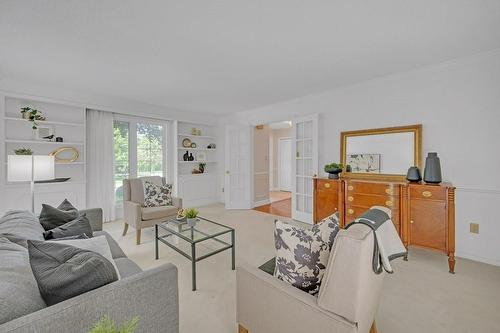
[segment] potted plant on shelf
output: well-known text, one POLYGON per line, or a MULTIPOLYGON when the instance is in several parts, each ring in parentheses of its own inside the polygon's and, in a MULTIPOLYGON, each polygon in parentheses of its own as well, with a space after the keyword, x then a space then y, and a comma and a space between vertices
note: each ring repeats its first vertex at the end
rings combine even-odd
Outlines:
POLYGON ((324 170, 324 171, 329 174, 328 178, 331 179, 338 179, 339 177, 339 173, 341 173, 343 168, 343 165, 339 163, 332 163, 325 165, 324 170))
POLYGON ((15 155, 33 155, 33 151, 29 148, 26 148, 22 147, 24 148, 19 148, 14 150, 15 155))
POLYGON ((187 222, 188 226, 193 227, 196 225, 198 213, 200 212, 194 208, 189 208, 185 210, 185 215, 187 219, 187 222))
POLYGON ((37 120, 38 121, 43 121, 47 119, 42 115, 42 113, 36 109, 29 107, 22 107, 21 110, 22 118, 32 122, 32 128, 37 130, 38 126, 37 120))

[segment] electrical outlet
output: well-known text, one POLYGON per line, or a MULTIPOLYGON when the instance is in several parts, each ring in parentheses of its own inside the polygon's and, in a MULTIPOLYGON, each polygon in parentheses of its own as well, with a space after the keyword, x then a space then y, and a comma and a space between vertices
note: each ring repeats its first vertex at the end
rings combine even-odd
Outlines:
POLYGON ((470 233, 480 234, 479 233, 479 224, 477 223, 470 223, 470 233))

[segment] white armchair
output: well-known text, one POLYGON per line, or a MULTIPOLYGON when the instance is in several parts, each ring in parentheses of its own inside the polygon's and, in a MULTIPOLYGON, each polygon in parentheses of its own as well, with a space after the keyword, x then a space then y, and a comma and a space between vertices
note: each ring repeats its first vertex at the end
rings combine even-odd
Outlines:
POLYGON ((157 223, 164 221, 167 217, 175 216, 178 210, 182 208, 182 199, 178 198, 173 198, 173 206, 148 207, 144 207, 144 193, 142 180, 146 180, 159 185, 165 184, 165 178, 157 176, 153 176, 151 177, 146 177, 123 180, 123 193, 124 215, 124 225, 123 236, 127 233, 129 225, 136 229, 136 242, 139 246, 141 239, 141 229, 154 226, 157 223))
POLYGON ((291 333, 295 332, 340 333, 376 332, 374 321, 380 299, 384 273, 377 275, 372 271, 372 260, 374 245, 374 238, 371 229, 363 225, 355 225, 348 229, 340 231, 333 247, 319 293, 318 298, 294 287, 255 267, 237 267, 237 318, 240 333, 291 333))

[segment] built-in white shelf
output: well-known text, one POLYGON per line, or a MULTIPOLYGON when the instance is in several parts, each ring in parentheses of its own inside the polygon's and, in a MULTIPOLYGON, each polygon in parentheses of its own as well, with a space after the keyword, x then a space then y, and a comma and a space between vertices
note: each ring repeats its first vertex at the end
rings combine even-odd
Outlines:
MULTIPOLYGON (((79 127, 79 126, 83 127, 85 125, 82 123, 62 122, 45 120, 44 121, 40 120, 39 120, 35 121, 40 125, 47 124, 55 125, 68 126, 75 126, 79 127)), ((5 120, 12 121, 18 121, 22 122, 31 123, 31 121, 22 118, 8 117, 4 117, 5 120)))
POLYGON ((211 139, 215 139, 215 136, 206 136, 200 135, 184 134, 178 134, 179 137, 187 137, 194 138, 211 139))
POLYGON ((184 179, 189 178, 194 178, 209 177, 213 177, 217 175, 214 173, 202 173, 200 174, 191 174, 181 175, 178 177, 184 179))
POLYGON ((215 161, 178 161, 178 163, 186 164, 193 163, 197 163, 195 164, 202 163, 218 163, 215 161))
POLYGON ((7 143, 18 143, 37 144, 41 144, 60 145, 84 145, 84 143, 82 142, 58 142, 52 141, 34 140, 30 140, 10 139, 5 139, 6 144, 7 143))
POLYGON ((183 150, 200 151, 216 151, 216 149, 214 148, 189 148, 179 147, 178 150, 183 150))
MULTIPOLYGON (((77 180, 71 181, 73 180, 67 180, 69 181, 62 182, 42 183, 35 183, 35 186, 45 186, 64 185, 79 185, 86 184, 86 182, 77 180)), ((26 186, 30 184, 29 182, 18 182, 14 183, 10 182, 7 182, 6 185, 10 187, 19 187, 26 186)))

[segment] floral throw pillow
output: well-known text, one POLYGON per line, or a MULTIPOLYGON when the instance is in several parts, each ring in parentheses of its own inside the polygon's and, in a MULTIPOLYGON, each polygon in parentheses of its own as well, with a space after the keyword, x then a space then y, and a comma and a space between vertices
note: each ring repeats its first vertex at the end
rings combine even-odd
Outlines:
POLYGON ((277 220, 275 226, 276 265, 274 275, 279 279, 289 283, 298 288, 313 295, 318 293, 320 285, 329 257, 329 244, 323 240, 320 229, 312 230, 302 229, 277 220))
POLYGON ((312 227, 313 232, 319 232, 323 240, 328 243, 329 251, 332 249, 336 235, 337 235, 340 229, 339 224, 339 217, 337 212, 327 217, 317 224, 312 227))
POLYGON ((144 193, 144 207, 154 207, 171 205, 173 204, 172 197, 172 184, 158 185, 148 181, 143 181, 144 193))

